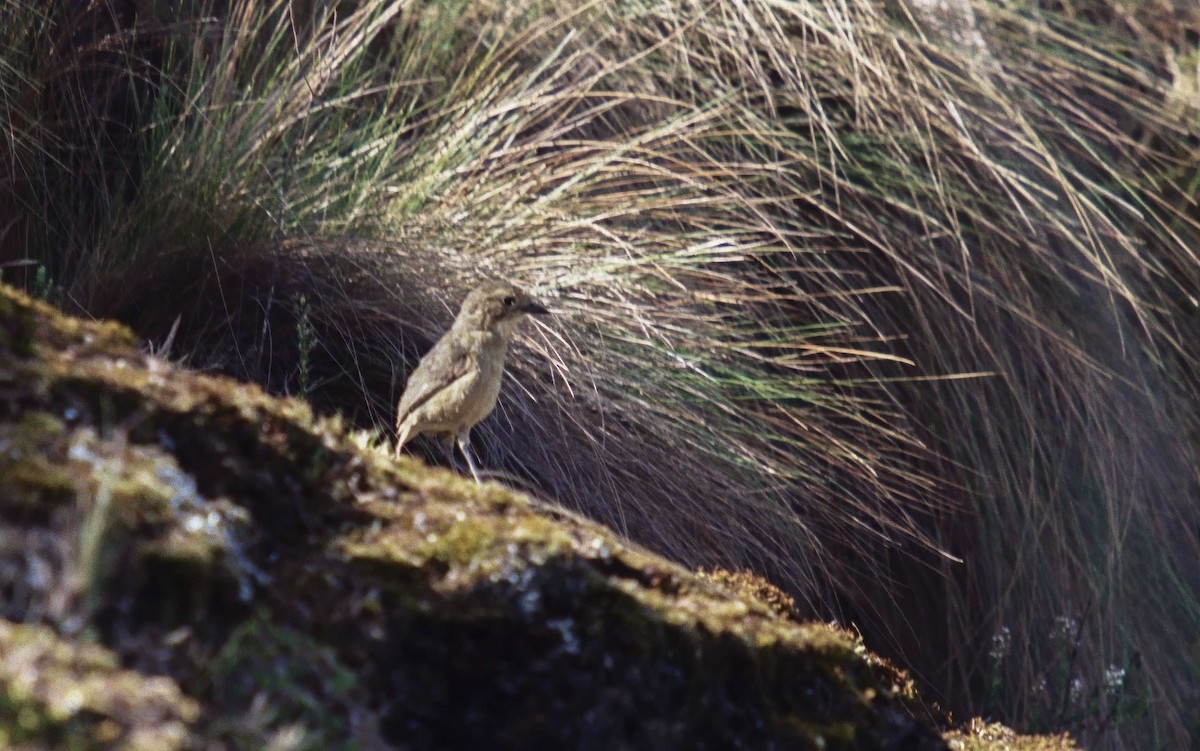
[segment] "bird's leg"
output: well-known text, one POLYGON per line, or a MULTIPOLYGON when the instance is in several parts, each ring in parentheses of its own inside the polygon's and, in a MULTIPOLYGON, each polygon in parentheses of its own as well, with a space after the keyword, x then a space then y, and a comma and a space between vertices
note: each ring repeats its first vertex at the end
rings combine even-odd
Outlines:
POLYGON ((471 452, 469 442, 469 428, 458 433, 457 438, 457 442, 460 449, 466 459, 471 472, 476 482, 481 482, 481 478, 471 452))
POLYGON ((461 468, 458 460, 454 453, 454 434, 449 433, 439 435, 438 442, 443 449, 448 466, 453 470, 457 471, 461 468))

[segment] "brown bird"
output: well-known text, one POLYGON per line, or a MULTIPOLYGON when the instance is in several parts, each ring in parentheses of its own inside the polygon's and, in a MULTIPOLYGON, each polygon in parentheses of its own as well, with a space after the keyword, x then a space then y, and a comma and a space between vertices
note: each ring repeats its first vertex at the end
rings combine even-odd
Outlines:
POLYGON ((488 281, 475 288, 466 298, 452 326, 422 359, 409 377, 398 405, 396 455, 409 439, 420 433, 444 433, 455 437, 475 479, 479 482, 480 476, 469 447, 469 431, 493 410, 498 398, 508 345, 518 323, 525 314, 548 314, 549 310, 518 287, 505 282, 488 281))

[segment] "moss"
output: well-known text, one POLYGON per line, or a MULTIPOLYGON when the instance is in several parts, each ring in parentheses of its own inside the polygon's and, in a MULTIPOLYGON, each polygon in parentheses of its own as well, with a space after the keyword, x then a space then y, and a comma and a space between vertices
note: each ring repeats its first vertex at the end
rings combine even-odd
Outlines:
POLYGON ((47 511, 57 504, 70 497, 73 486, 70 476, 58 466, 52 464, 39 455, 15 460, 0 460, 0 469, 8 484, 3 502, 8 510, 13 511, 34 513, 47 511))
POLYGON ((729 588, 733 591, 764 603, 775 612, 784 616, 793 617, 798 613, 794 599, 774 585, 749 571, 733 572, 720 569, 714 569, 710 571, 700 571, 696 574, 701 578, 729 588))
MULTIPOLYGON (((0 297, 0 331, 0 354, 6 358, 27 358, 33 355, 33 325, 34 317, 30 299, 13 290, 8 294, 0 297)), ((5 376, 0 372, 0 382, 5 376)))
MULTIPOLYGON (((894 731, 874 726, 871 719, 889 700, 888 687, 873 682, 865 692, 854 682, 869 683, 873 674, 855 655, 855 644, 836 629, 781 620, 765 606, 728 597, 667 563, 586 534, 547 534, 515 507, 486 535, 470 534, 471 545, 453 547, 471 554, 426 581, 426 596, 388 599, 390 622, 382 659, 406 665, 392 678, 389 693, 404 699, 398 713, 409 727, 449 696, 458 696, 457 707, 471 717, 489 706, 502 715, 534 717, 532 703, 554 708, 553 717, 593 714, 597 732, 614 732, 620 714, 617 707, 594 703, 615 685, 638 712, 644 730, 624 739, 633 745, 687 744, 717 738, 735 748, 771 741, 803 748, 858 748, 884 742, 894 731), (505 697, 480 686, 479 682, 507 684, 505 697)), ((411 592, 412 576, 390 577, 385 562, 392 560, 408 569, 423 565, 408 552, 395 560, 396 538, 387 528, 349 544, 352 557, 381 582, 404 581, 411 592)), ((548 723, 514 728, 500 745, 514 748, 538 739, 571 745, 589 728, 574 726, 552 730, 548 723)), ((465 721, 455 730, 462 743, 482 742, 486 729, 465 721)), ((922 727, 900 709, 899 733, 922 727)), ((436 544, 426 551, 429 560, 444 561, 436 544)), ((450 525, 448 537, 477 523, 450 525)), ((428 530, 431 517, 425 510, 419 521, 428 530)), ((926 736, 927 747, 938 747, 934 736, 926 736)))
POLYGON ((6 491, 0 498, 0 506, 6 514, 17 515, 22 518, 44 517, 60 504, 72 498, 73 482, 68 468, 54 458, 50 447, 62 441, 65 430, 63 423, 53 415, 43 411, 32 411, 22 415, 12 423, 0 423, 0 475, 6 479, 6 491))
POLYGON ((495 533, 488 524, 465 520, 454 525, 443 535, 439 536, 430 532, 424 551, 427 557, 449 565, 463 565, 493 571, 503 563, 499 559, 485 560, 486 553, 494 549, 495 533))
POLYGON ((998 723, 990 723, 975 717, 962 729, 948 733, 946 737, 951 751, 1071 751, 1077 747, 1067 734, 1053 735, 1022 735, 998 723))
POLYGON ((71 750, 120 748, 130 751, 167 751, 191 747, 190 725, 199 717, 199 705, 167 677, 147 677, 118 667, 115 656, 104 647, 63 640, 46 627, 24 626, 0 620, 0 745, 7 747, 33 746, 71 750))

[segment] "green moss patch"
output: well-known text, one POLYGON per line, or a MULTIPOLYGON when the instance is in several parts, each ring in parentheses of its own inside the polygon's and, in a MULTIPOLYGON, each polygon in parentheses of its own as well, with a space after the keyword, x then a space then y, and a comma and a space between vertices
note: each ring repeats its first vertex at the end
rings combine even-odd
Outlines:
POLYGON ((169 751, 194 747, 190 728, 200 715, 200 704, 183 694, 172 679, 165 676, 148 676, 119 668, 117 658, 104 647, 61 638, 48 628, 18 625, 0 619, 0 746, 7 748, 52 748, 64 751, 82 751, 86 749, 124 749, 130 751, 169 751))

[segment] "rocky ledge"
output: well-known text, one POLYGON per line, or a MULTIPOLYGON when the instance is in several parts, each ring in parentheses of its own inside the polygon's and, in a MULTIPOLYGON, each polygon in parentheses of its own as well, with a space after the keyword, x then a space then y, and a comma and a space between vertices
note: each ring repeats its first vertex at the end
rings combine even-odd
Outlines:
POLYGON ((368 435, 350 433, 338 421, 315 419, 303 402, 271 398, 256 388, 180 369, 139 350, 129 332, 114 324, 82 322, 0 285, 0 746, 36 749, 365 749, 532 748, 611 749, 809 749, 1072 748, 1067 738, 1025 738, 978 722, 945 737, 901 671, 872 656, 854 636, 833 626, 799 621, 784 594, 750 577, 696 574, 634 546, 597 525, 495 484, 478 485, 411 460, 395 461, 368 435))

